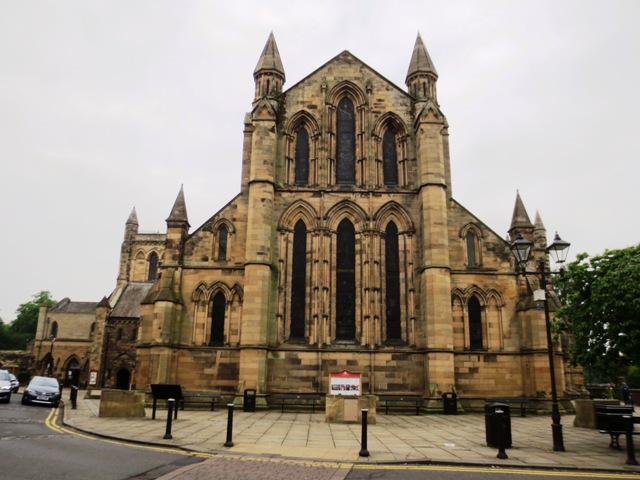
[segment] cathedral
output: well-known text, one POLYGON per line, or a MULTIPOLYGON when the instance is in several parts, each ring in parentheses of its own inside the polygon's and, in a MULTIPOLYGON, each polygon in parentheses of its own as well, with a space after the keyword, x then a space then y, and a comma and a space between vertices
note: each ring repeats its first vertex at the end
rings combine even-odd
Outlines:
MULTIPOLYGON (((418 394, 428 397, 455 390, 461 400, 494 396, 545 396, 551 391, 544 314, 532 298, 538 280, 520 275, 508 243, 453 198, 447 120, 437 99, 438 73, 419 34, 408 65, 405 88, 400 88, 346 50, 285 90, 285 67, 271 33, 253 73, 256 91, 245 119, 240 192, 197 229, 190 226, 185 192, 181 188, 168 216, 166 233, 141 233, 135 208, 125 224, 116 291, 98 305, 89 367, 103 373, 105 326, 121 319, 138 322, 137 331, 125 331, 135 345, 127 378, 141 390, 155 383, 178 383, 188 390, 216 391, 231 395, 253 388, 263 400, 270 394, 291 392, 328 393, 330 374, 344 370, 361 374, 362 394, 418 394)), ((509 231, 511 240, 518 234, 534 242, 534 258, 547 260, 545 228, 538 214, 532 223, 518 194, 509 231)), ((561 346, 556 344, 556 377, 561 397, 572 388, 561 346)))

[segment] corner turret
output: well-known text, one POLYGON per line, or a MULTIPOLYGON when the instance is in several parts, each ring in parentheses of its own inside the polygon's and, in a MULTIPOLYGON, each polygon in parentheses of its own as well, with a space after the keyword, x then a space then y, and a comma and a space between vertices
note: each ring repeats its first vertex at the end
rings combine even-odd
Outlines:
POLYGON ((286 79, 284 69, 273 33, 270 33, 269 37, 258 62, 253 74, 255 83, 255 100, 265 97, 275 97, 281 93, 286 79))
POLYGON ((518 191, 512 216, 511 225, 508 232, 511 240, 515 240, 518 233, 522 234, 523 238, 533 241, 534 226, 531 221, 525 208, 518 191))
POLYGON ((409 93, 417 100, 432 100, 437 106, 437 93, 436 84, 438 75, 432 61, 419 33, 418 33, 413 52, 405 83, 408 88, 409 93))
POLYGON ((163 262, 167 265, 176 265, 182 259, 182 247, 190 226, 188 219, 184 194, 183 185, 181 187, 170 214, 166 220, 167 226, 166 248, 163 262))

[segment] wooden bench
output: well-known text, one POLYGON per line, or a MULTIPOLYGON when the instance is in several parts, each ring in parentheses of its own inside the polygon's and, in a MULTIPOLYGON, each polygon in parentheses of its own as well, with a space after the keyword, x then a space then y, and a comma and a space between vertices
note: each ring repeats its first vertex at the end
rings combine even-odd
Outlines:
POLYGON ((185 404, 187 403, 197 405, 210 405, 210 410, 214 411, 216 400, 220 399, 221 394, 217 392, 204 392, 182 392, 183 399, 180 402, 181 410, 185 410, 185 404))
POLYGON ((501 403, 509 405, 510 404, 520 404, 520 417, 526 417, 526 407, 530 402, 530 398, 520 397, 497 397, 495 398, 486 398, 485 401, 487 404, 496 403, 501 403))
POLYGON ((420 409, 423 405, 424 401, 424 398, 420 396, 404 395, 379 395, 379 401, 384 403, 385 410, 385 414, 388 414, 389 407, 404 407, 408 404, 412 404, 415 405, 416 411, 416 415, 419 415, 420 409))
MULTIPOLYGON (((603 405, 595 405, 596 413, 596 426, 600 433, 605 434, 609 434, 611 439, 609 446, 610 448, 621 449, 619 442, 619 436, 626 433, 624 416, 630 416, 633 423, 640 423, 640 417, 633 417, 633 406, 603 405)), ((631 431, 632 435, 640 434, 640 431, 631 431)))
POLYGON ((312 412, 315 413, 315 406, 322 406, 323 395, 314 393, 277 393, 272 395, 273 399, 278 401, 281 406, 281 411, 284 412, 285 405, 295 405, 299 407, 311 405, 312 409, 312 412))
POLYGON ((174 419, 177 419, 178 404, 183 400, 183 396, 181 386, 176 384, 152 384, 151 389, 153 398, 152 415, 152 419, 155 419, 156 414, 157 400, 163 400, 174 399, 176 403, 174 410, 174 419))

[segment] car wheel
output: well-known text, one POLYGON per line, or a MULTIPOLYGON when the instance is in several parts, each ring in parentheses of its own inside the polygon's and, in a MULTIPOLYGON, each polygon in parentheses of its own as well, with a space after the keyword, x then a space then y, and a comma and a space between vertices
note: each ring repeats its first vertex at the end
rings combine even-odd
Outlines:
POLYGON ((21 401, 22 405, 27 405, 27 402, 25 398, 23 397, 21 401))
POLYGON ((55 408, 58 408, 59 407, 59 403, 57 403, 53 404, 54 409, 55 408))

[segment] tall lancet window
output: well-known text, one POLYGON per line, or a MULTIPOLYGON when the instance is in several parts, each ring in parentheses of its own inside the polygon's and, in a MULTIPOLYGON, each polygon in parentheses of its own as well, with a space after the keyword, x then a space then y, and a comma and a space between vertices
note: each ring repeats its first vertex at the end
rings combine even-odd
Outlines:
POLYGON ((474 296, 469 299, 468 304, 469 333, 470 349, 473 350, 478 350, 483 349, 482 319, 481 305, 477 298, 474 296))
POLYGON ((303 127, 299 127, 296 133, 295 160, 295 185, 307 185, 309 176, 309 136, 307 130, 303 127))
POLYGON ((355 282, 356 278, 355 271, 355 230, 352 224, 349 220, 345 219, 340 222, 337 231, 336 271, 336 340, 355 340, 355 297, 356 287, 355 282))
POLYGON ((226 225, 221 225, 218 232, 218 261, 227 261, 227 251, 228 233, 228 229, 226 225))
POLYGON ((353 102, 345 96, 338 104, 336 123, 336 182, 339 184, 355 184, 355 154, 356 156, 355 131, 356 126, 355 117, 355 112, 353 102))
POLYGON ((294 227, 292 265, 291 288, 291 311, 290 338, 295 339, 300 339, 304 338, 305 322, 306 263, 306 246, 307 228, 303 221, 299 220, 294 227))
POLYGON ((469 230, 466 235, 467 259, 467 266, 472 267, 477 266, 476 249, 476 237, 473 231, 469 230))
POLYGON ((392 128, 388 128, 385 132, 383 136, 382 148, 383 152, 383 171, 384 183, 385 185, 394 186, 398 184, 398 169, 397 156, 396 133, 392 128))
POLYGON ((149 255, 148 262, 148 272, 147 281, 155 281, 157 276, 158 262, 158 256, 154 251, 149 255))
POLYGON ((399 253, 398 230, 394 222, 390 222, 386 228, 385 243, 385 252, 386 272, 385 276, 386 284, 386 293, 385 297, 386 309, 386 322, 387 340, 401 340, 400 303, 400 282, 399 253))
POLYGON ((226 301, 223 292, 218 292, 214 297, 211 311, 212 315, 211 330, 210 345, 217 346, 223 345, 224 341, 224 331, 225 319, 226 301))

